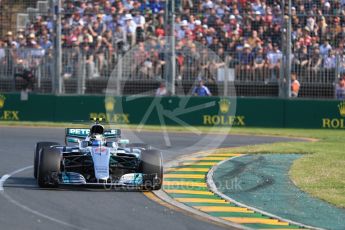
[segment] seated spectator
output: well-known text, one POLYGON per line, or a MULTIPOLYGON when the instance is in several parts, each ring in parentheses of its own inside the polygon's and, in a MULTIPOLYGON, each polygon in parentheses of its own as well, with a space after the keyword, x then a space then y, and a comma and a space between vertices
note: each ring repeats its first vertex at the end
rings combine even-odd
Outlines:
POLYGON ((277 81, 277 80, 279 77, 279 73, 281 65, 282 58, 282 54, 281 51, 280 51, 277 43, 274 43, 273 46, 273 50, 269 51, 267 54, 267 63, 269 71, 270 71, 271 81, 277 81))
POLYGON ((303 46, 297 50, 297 54, 294 56, 293 63, 293 69, 298 73, 300 74, 305 73, 305 70, 309 61, 309 56, 307 48, 307 46, 303 46))
POLYGON ((254 57, 251 51, 250 45, 246 44, 243 46, 243 50, 240 54, 239 59, 239 64, 237 67, 237 76, 239 76, 239 79, 244 80, 248 80, 248 78, 252 70, 253 66, 254 57))
POLYGON ((308 75, 308 78, 310 82, 316 79, 317 77, 317 75, 322 63, 322 59, 320 55, 320 51, 318 47, 314 48, 313 53, 310 59, 309 58, 308 66, 310 71, 308 75))
POLYGON ((259 79, 264 80, 265 76, 266 60, 266 56, 265 58, 264 52, 262 47, 259 47, 257 50, 256 54, 255 52, 254 63, 254 74, 255 80, 259 79))
POLYGON ((127 38, 127 40, 132 47, 135 43, 136 39, 136 33, 137 25, 133 20, 133 18, 131 14, 126 14, 123 19, 125 21, 124 30, 126 34, 127 38))
POLYGON ((90 47, 90 46, 88 42, 86 42, 82 44, 82 49, 81 51, 82 57, 85 61, 85 63, 86 77, 90 79, 93 78, 94 78, 95 70, 95 66, 93 52, 90 47))

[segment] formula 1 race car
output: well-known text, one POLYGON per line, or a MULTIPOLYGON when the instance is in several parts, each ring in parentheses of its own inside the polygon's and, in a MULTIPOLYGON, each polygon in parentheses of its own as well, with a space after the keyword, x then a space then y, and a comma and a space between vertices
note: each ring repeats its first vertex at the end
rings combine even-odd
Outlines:
POLYGON ((123 187, 137 188, 147 190, 158 190, 162 187, 163 175, 162 155, 160 151, 152 149, 149 145, 141 143, 130 143, 125 139, 121 139, 121 129, 105 129, 96 118, 94 123, 90 129, 67 128, 65 136, 65 145, 61 145, 53 142, 37 142, 34 156, 34 176, 37 180, 39 186, 43 188, 52 187, 57 187, 60 185, 81 185, 104 186, 104 188, 123 187))

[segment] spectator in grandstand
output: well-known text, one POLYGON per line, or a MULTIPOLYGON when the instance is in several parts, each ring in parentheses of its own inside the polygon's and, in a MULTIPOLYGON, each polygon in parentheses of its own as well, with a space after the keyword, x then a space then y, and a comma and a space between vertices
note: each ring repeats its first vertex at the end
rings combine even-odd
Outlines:
POLYGON ((4 43, 0 38, 0 63, 1 65, 6 56, 6 53, 4 47, 4 43))
POLYGON ((255 54, 254 61, 254 76, 257 80, 257 78, 264 80, 265 76, 264 70, 266 67, 266 58, 264 54, 263 48, 259 46, 255 54))
POLYGON ((157 88, 155 95, 156 96, 165 96, 169 93, 168 92, 167 90, 164 82, 161 82, 159 88, 157 88))
POLYGON ((332 46, 329 43, 329 39, 325 39, 323 43, 323 44, 320 45, 320 54, 322 57, 323 58, 327 57, 329 55, 329 51, 332 50, 332 46))
POLYGON ((337 60, 335 51, 333 50, 329 50, 327 55, 328 56, 324 57, 323 63, 323 67, 327 70, 334 69, 336 68, 336 64, 337 60))
POLYGON ((293 62, 293 69, 299 73, 305 72, 307 65, 309 61, 309 56, 307 48, 307 46, 298 47, 299 45, 299 43, 298 42, 296 49, 297 53, 298 54, 294 55, 293 62))
POLYGON ((127 40, 132 47, 135 43, 136 39, 136 33, 137 25, 133 20, 133 18, 131 14, 126 14, 123 19, 125 21, 124 30, 126 34, 127 38, 127 40))
MULTIPOLYGON (((40 44, 41 47, 45 50, 46 50, 52 47, 53 44, 52 43, 48 38, 49 37, 45 35, 45 36, 42 37, 39 44, 40 44)), ((22 36, 21 34, 20 36, 22 36)))
POLYGON ((311 81, 316 80, 317 74, 320 68, 322 63, 322 59, 320 55, 320 51, 318 47, 314 47, 312 55, 308 62, 308 66, 310 73, 309 75, 308 73, 309 81, 311 81))
POLYGON ((204 80, 199 80, 199 85, 194 88, 192 92, 192 95, 197 96, 212 96, 211 92, 210 91, 207 86, 204 85, 204 80))
POLYGON ((17 44, 17 43, 14 38, 13 35, 12 31, 8 31, 6 35, 5 44, 6 42, 7 47, 12 47, 10 46, 14 43, 17 44))
POLYGON ((82 45, 82 49, 81 52, 83 60, 85 60, 85 63, 86 77, 90 79, 94 77, 95 70, 95 66, 93 52, 90 48, 90 44, 88 42, 84 42, 82 45))
POLYGON ((297 81, 297 76, 296 72, 292 72, 291 75, 291 97, 298 97, 300 86, 300 84, 298 80, 297 81))
POLYGON ((274 43, 273 45, 273 49, 268 51, 267 56, 267 62, 268 68, 270 72, 271 77, 271 81, 276 81, 279 77, 279 72, 281 65, 282 54, 281 51, 280 51, 277 43, 274 43))
POLYGON ((252 51, 251 53, 251 48, 249 44, 245 43, 247 44, 244 44, 242 51, 240 54, 239 59, 239 65, 237 65, 236 71, 238 75, 241 80, 246 80, 247 82, 249 76, 251 73, 253 66, 254 57, 252 51))
POLYGON ((107 47, 104 41, 105 40, 102 36, 98 35, 96 39, 96 42, 93 48, 95 61, 97 74, 98 74, 99 77, 99 74, 103 72, 102 71, 104 66, 105 56, 107 49, 107 47))
POLYGON ((345 76, 341 77, 343 78, 339 78, 338 84, 336 85, 335 96, 336 94, 336 99, 341 100, 345 100, 345 76))

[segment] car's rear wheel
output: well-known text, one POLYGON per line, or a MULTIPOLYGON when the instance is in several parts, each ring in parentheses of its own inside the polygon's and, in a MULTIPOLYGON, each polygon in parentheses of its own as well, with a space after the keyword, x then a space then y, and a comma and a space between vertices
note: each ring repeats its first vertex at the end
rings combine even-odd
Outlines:
POLYGON ((58 174, 60 173, 61 157, 60 150, 53 147, 45 147, 40 150, 39 155, 38 167, 37 174, 37 180, 39 187, 45 188, 50 187, 57 187, 58 185, 58 174))
POLYGON ((36 146, 34 154, 34 178, 37 179, 37 170, 38 166, 39 154, 40 150, 44 147, 48 147, 54 145, 59 145, 59 143, 53 142, 38 142, 36 145, 36 146))
POLYGON ((157 190, 161 189, 163 181, 163 168, 162 155, 160 151, 151 149, 149 150, 144 150, 142 153, 142 159, 141 166, 143 175, 144 173, 143 180, 143 188, 146 190, 157 190))

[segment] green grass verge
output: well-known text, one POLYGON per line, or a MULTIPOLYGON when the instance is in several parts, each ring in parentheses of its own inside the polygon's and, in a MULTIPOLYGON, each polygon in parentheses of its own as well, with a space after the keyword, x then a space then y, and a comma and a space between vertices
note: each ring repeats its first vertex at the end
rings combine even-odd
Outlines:
MULTIPOLYGON (((292 166, 289 173, 291 178, 296 185, 303 190, 314 196, 322 199, 339 207, 345 208, 345 139, 345 134, 343 130, 282 129, 260 128, 232 128, 230 134, 257 135, 266 135, 296 137, 318 139, 318 141, 308 142, 289 142, 269 144, 245 146, 231 149, 231 151, 239 153, 297 153, 306 154, 305 156, 295 161, 292 166)), ((80 124, 39 122, 0 122, 0 125, 20 126, 57 127, 80 127, 80 124)), ((173 127, 167 127, 167 131, 181 132, 185 132, 185 128, 173 127)), ((155 126, 144 126, 144 130, 160 131, 162 128, 155 126)), ((120 125, 119 128, 131 129, 135 129, 136 125, 120 125)), ((217 128, 216 133, 229 133, 229 130, 225 128, 217 128)), ((197 127, 201 132, 209 132, 210 129, 206 127, 197 127)), ((217 152, 227 152, 230 150, 220 150, 217 152)))

